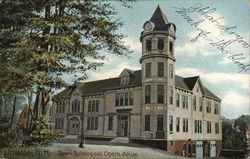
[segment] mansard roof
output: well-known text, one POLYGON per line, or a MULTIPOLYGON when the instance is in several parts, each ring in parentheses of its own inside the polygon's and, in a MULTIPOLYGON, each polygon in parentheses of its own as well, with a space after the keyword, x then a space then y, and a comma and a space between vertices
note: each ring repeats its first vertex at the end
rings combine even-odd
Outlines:
MULTIPOLYGON (((141 86, 142 84, 141 70, 136 70, 138 71, 131 71, 129 72, 133 75, 128 85, 121 85, 121 77, 106 79, 94 81, 86 82, 78 84, 82 92, 82 95, 90 95, 103 94, 104 90, 109 90, 125 88, 130 87, 141 86)), ((176 75, 175 76, 175 86, 187 90, 192 91, 195 84, 199 78, 199 76, 190 77, 184 78, 180 76, 176 75)), ((213 98, 217 100, 221 99, 215 95, 207 88, 201 84, 205 96, 213 98)), ((66 97, 70 96, 71 93, 75 87, 71 87, 67 89, 66 89, 57 95, 66 97)))
POLYGON ((166 30, 166 26, 169 22, 159 6, 159 4, 152 16, 150 20, 150 21, 154 23, 155 27, 154 30, 161 30, 165 28, 166 30))

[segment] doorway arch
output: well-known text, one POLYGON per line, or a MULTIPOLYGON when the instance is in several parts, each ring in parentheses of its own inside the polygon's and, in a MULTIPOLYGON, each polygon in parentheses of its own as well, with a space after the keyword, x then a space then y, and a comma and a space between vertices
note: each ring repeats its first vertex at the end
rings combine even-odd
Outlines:
POLYGON ((79 135, 80 123, 79 119, 76 117, 72 117, 69 121, 69 134, 72 135, 79 135))

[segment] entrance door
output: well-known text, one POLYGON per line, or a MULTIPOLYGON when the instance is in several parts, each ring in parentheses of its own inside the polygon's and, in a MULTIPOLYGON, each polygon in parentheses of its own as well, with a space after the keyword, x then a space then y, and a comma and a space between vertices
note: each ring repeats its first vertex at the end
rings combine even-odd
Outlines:
POLYGON ((119 126, 119 136, 123 137, 127 137, 128 135, 128 117, 126 116, 121 116, 119 126))
POLYGON ((74 117, 70 119, 70 123, 69 126, 70 130, 69 128, 69 134, 72 135, 79 135, 79 131, 80 125, 79 119, 75 117, 74 117))
POLYGON ((203 141, 196 141, 196 158, 203 158, 203 141))
POLYGON ((210 157, 215 157, 216 155, 216 142, 214 141, 210 141, 210 157))

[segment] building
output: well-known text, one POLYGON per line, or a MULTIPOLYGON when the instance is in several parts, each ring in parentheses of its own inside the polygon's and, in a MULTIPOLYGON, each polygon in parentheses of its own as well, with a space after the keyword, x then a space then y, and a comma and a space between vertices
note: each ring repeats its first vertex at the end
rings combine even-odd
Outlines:
POLYGON ((142 44, 142 55, 140 59, 141 70, 134 70, 124 69, 118 77, 89 82, 80 83, 59 93, 56 97, 62 101, 61 104, 53 103, 51 114, 54 120, 54 130, 59 133, 66 135, 79 135, 83 128, 87 137, 106 138, 126 137, 133 142, 155 143, 162 146, 168 151, 178 155, 202 157, 207 156, 213 157, 219 153, 222 145, 222 135, 220 117, 220 110, 221 100, 203 85, 199 76, 184 78, 175 74, 175 54, 176 26, 168 21, 158 5, 150 20, 144 23, 144 30, 141 34, 140 40, 142 44))
POLYGON ((18 124, 20 128, 26 130, 24 129, 29 129, 30 125, 31 117, 31 113, 33 105, 30 107, 26 104, 21 112, 18 120, 18 124))

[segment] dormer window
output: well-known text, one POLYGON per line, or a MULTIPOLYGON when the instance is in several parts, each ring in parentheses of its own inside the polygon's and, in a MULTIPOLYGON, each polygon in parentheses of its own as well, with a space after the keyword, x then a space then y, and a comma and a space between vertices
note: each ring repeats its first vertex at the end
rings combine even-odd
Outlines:
POLYGON ((159 38, 161 39, 158 39, 158 48, 159 50, 163 50, 164 48, 164 42, 163 38, 159 38))
POLYGON ((151 51, 152 49, 152 44, 151 39, 147 39, 149 40, 146 40, 146 49, 147 51, 151 51))
POLYGON ((121 79, 121 85, 128 85, 129 83, 129 76, 122 76, 121 79))

